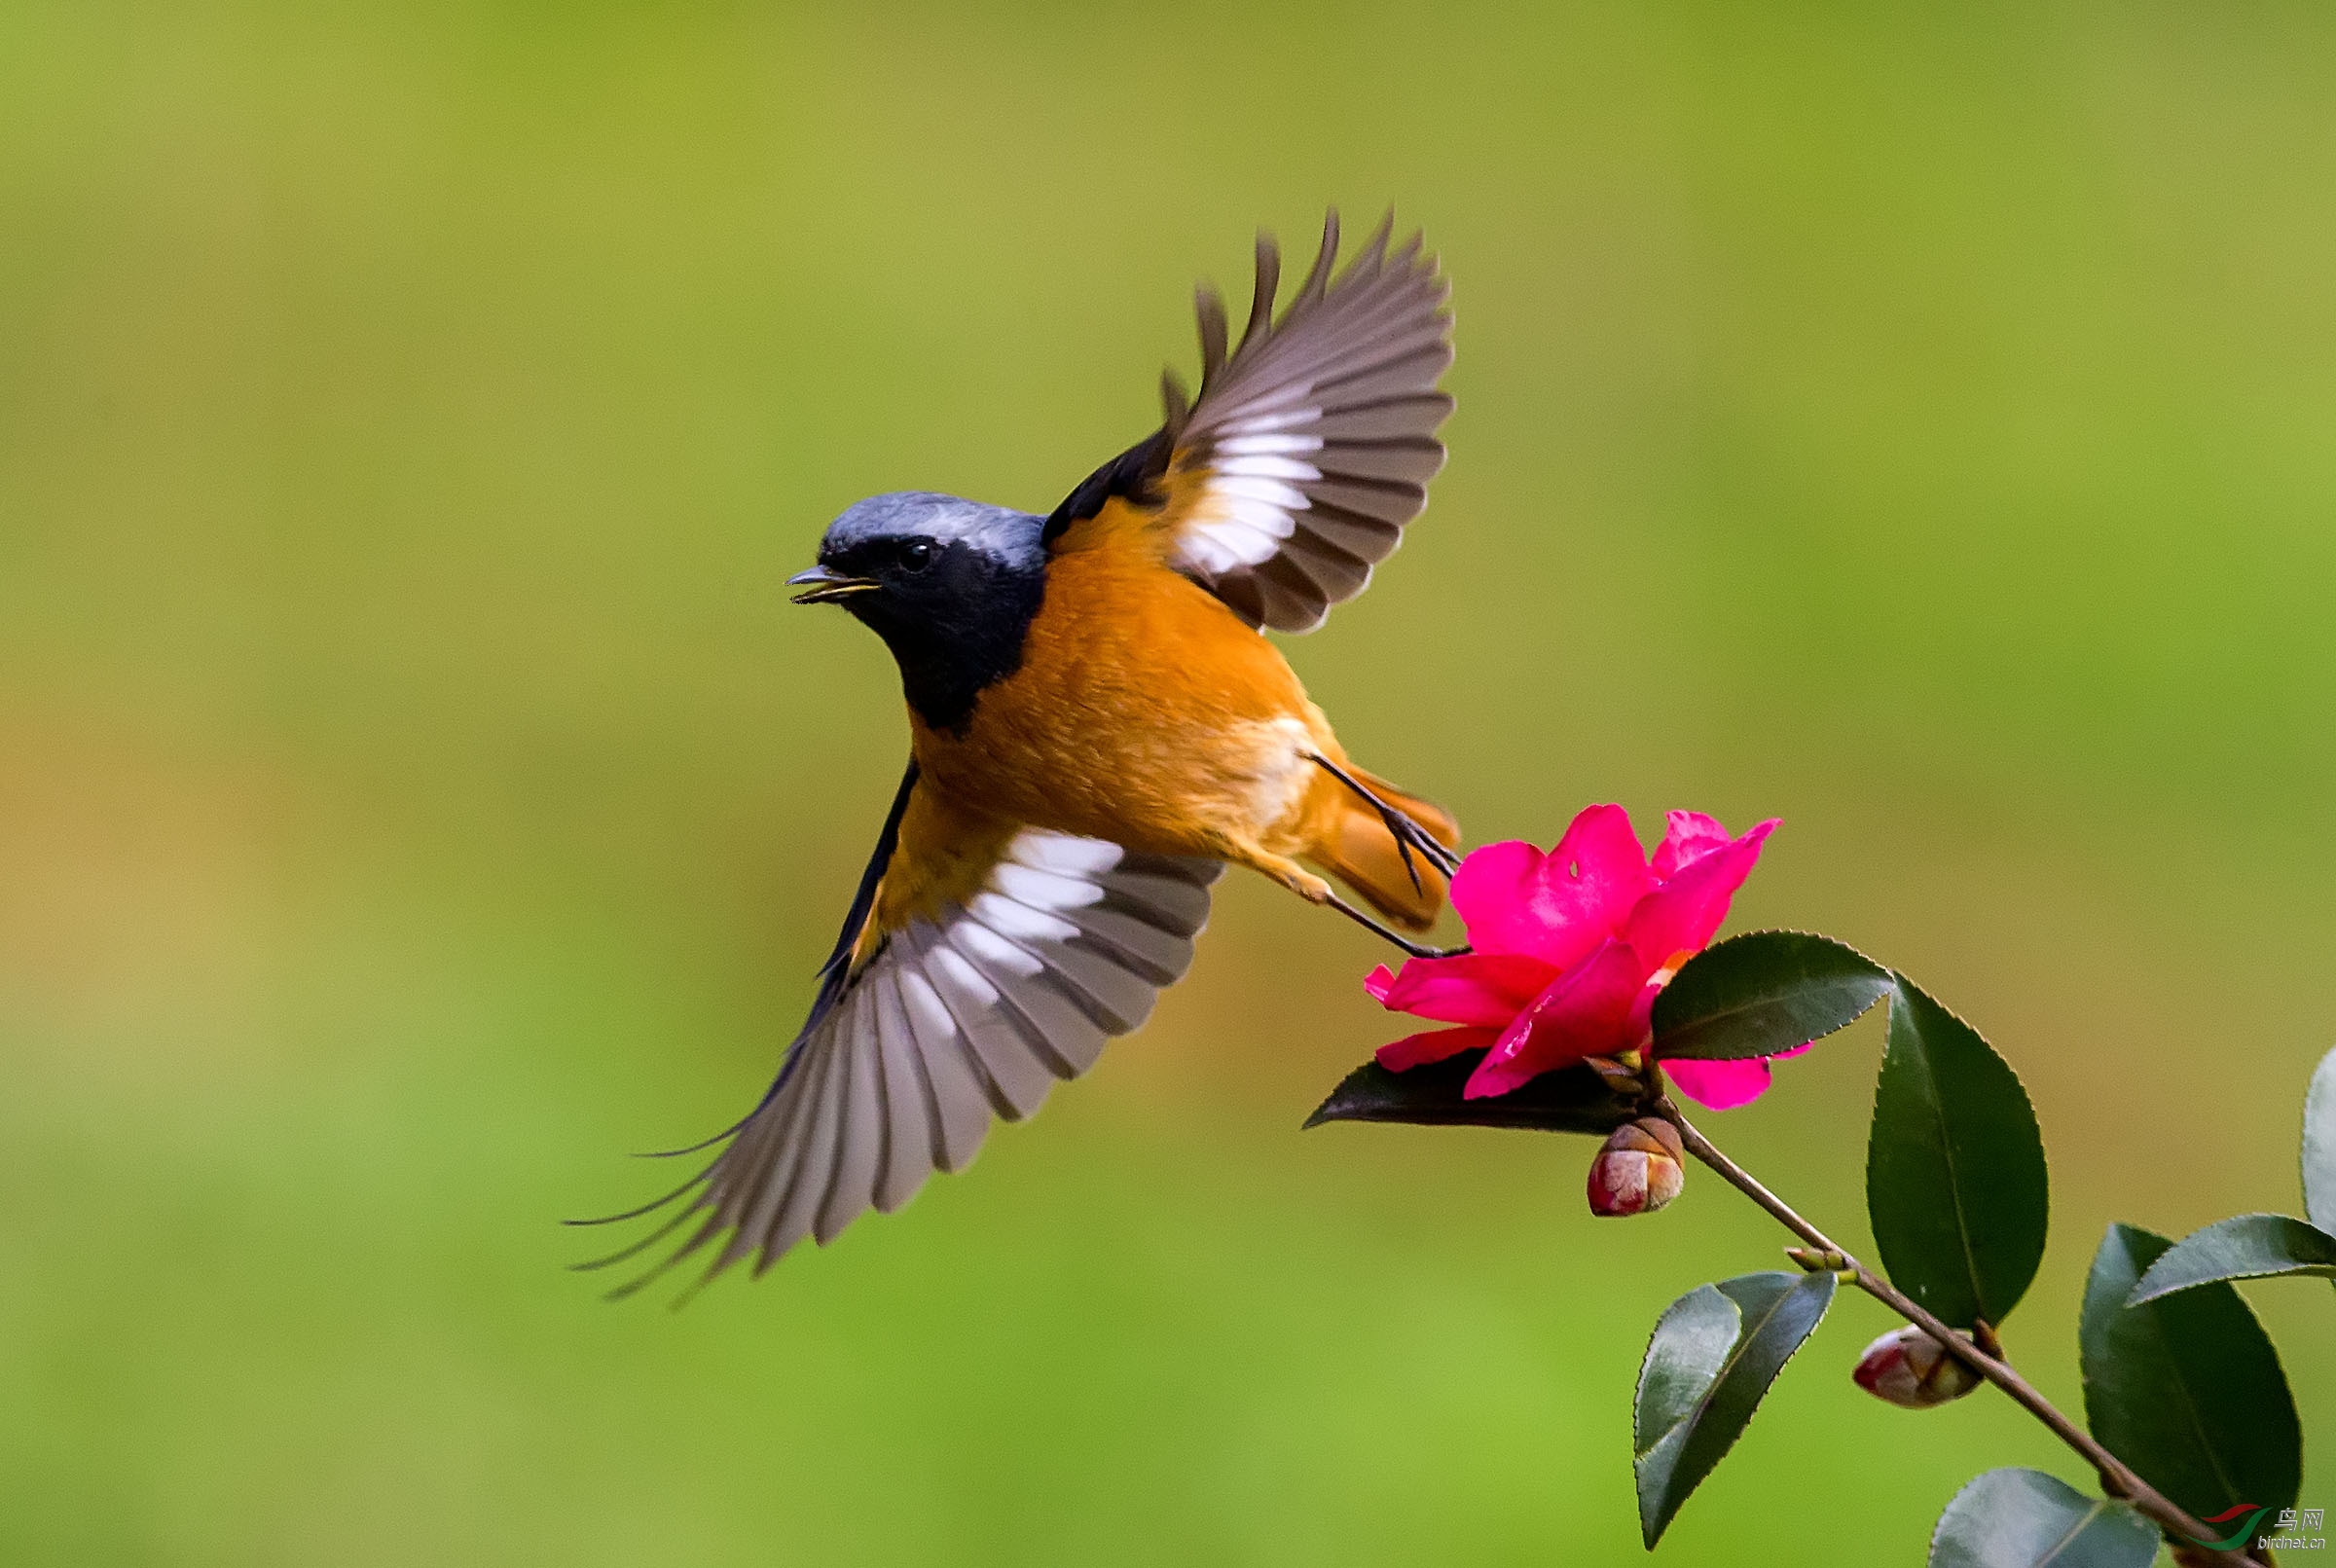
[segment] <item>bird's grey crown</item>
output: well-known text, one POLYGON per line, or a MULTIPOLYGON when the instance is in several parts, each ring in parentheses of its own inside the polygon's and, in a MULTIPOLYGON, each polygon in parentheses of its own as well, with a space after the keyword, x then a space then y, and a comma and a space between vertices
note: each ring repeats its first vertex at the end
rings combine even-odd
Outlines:
POLYGON ((822 558, 876 539, 925 537, 942 544, 961 540, 1014 567, 1033 568, 1043 565, 1042 519, 1028 513, 935 492, 904 492, 879 494, 855 503, 836 518, 824 535, 821 549, 822 558))

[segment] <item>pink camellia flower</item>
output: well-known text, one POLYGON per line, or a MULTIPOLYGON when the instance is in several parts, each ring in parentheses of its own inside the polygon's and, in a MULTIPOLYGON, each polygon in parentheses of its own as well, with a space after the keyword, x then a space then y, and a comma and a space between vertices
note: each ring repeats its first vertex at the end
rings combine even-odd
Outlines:
MULTIPOLYGON (((1379 1048, 1377 1061, 1398 1072, 1479 1046, 1488 1050, 1464 1088, 1469 1099, 1507 1093, 1538 1075, 1591 1057, 1611 1057, 1647 1044, 1654 999, 1684 963, 1709 943, 1777 820, 1767 820, 1734 839, 1715 819, 1689 811, 1668 813, 1666 835, 1649 862, 1624 809, 1600 804, 1582 811, 1548 856, 1519 840, 1493 844, 1469 854, 1451 880, 1450 894, 1475 950, 1454 958, 1406 960, 1399 975, 1380 966, 1366 987, 1387 1008, 1460 1027, 1419 1033, 1379 1048)), ((1770 1082, 1768 1060, 1665 1062, 1665 1072, 1684 1093, 1717 1111, 1757 1100, 1770 1082)))

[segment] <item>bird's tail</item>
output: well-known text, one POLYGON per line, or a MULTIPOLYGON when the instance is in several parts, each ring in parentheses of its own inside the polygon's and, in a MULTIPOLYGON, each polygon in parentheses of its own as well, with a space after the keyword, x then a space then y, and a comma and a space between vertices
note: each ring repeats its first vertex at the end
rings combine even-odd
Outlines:
MULTIPOLYGON (((1405 930, 1422 932, 1434 924, 1443 905, 1447 882, 1418 852, 1407 858, 1381 816, 1370 804, 1326 777, 1323 783, 1335 792, 1340 806, 1312 851, 1314 859, 1360 894, 1380 915, 1405 930)), ((1450 814, 1433 803, 1405 793, 1371 775, 1350 766, 1347 771, 1380 799, 1411 819, 1441 844, 1456 849, 1459 843, 1459 826, 1450 814)))

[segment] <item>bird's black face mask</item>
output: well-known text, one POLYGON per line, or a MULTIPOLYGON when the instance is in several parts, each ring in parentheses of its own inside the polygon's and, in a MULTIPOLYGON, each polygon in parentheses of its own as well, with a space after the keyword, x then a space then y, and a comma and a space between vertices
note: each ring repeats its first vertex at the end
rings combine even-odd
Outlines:
POLYGON ((983 688, 1019 669, 1025 636, 1044 595, 1044 566, 1018 565, 967 540, 940 540, 921 535, 863 539, 839 550, 823 551, 820 566, 791 581, 808 586, 797 602, 838 602, 886 640, 900 669, 907 700, 924 723, 938 729, 963 730, 983 688))

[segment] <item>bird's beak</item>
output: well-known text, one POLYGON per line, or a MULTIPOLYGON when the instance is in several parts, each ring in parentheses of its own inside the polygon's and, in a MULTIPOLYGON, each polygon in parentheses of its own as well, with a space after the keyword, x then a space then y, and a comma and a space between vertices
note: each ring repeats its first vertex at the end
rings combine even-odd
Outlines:
POLYGON ((813 604, 837 602, 853 595, 877 589, 881 585, 875 580, 839 574, 822 565, 816 565, 787 579, 787 586, 804 588, 804 592, 793 596, 792 602, 799 604, 813 604))

